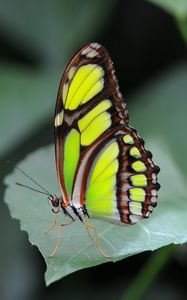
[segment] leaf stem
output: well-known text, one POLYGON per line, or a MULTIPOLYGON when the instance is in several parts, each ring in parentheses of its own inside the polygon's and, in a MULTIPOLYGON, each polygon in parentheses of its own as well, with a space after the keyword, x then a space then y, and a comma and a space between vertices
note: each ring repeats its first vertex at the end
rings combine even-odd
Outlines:
POLYGON ((176 249, 177 246, 173 245, 169 245, 171 246, 164 247, 157 251, 152 254, 152 255, 146 264, 141 270, 131 285, 126 292, 122 295, 121 300, 141 300, 146 290, 147 289, 158 274, 164 267, 167 263, 169 259, 172 255, 176 249))

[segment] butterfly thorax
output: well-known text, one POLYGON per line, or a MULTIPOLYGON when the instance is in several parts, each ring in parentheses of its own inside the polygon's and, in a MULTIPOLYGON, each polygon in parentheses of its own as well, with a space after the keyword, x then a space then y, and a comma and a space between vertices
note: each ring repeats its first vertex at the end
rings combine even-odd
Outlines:
POLYGON ((51 196, 49 197, 49 201, 50 199, 52 205, 52 209, 53 213, 57 213, 60 211, 62 211, 65 216, 70 218, 70 219, 72 222, 77 220, 83 221, 85 217, 89 217, 87 210, 85 206, 85 205, 79 207, 78 210, 75 206, 68 204, 67 206, 63 200, 63 198, 56 195, 51 196))

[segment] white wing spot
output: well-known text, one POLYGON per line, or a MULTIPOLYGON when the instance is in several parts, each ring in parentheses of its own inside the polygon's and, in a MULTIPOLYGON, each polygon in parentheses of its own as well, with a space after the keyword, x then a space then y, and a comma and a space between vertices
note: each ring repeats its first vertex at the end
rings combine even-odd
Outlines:
POLYGON ((98 56, 99 53, 95 50, 94 49, 90 51, 89 51, 86 56, 88 58, 92 58, 98 56))
POLYGON ((157 196, 157 192, 154 188, 151 192, 152 196, 157 196))
POLYGON ((89 47, 87 48, 85 48, 82 52, 81 54, 83 55, 87 55, 92 49, 89 47))
POLYGON ((135 223, 138 222, 141 218, 142 220, 142 216, 136 215, 130 215, 129 217, 131 221, 131 222, 135 223))
POLYGON ((99 49, 100 47, 101 46, 97 43, 91 43, 91 46, 96 49, 99 49))
POLYGON ((151 159, 149 157, 147 160, 150 164, 153 169, 154 165, 151 159))
POLYGON ((157 181, 157 177, 155 173, 153 173, 152 176, 152 181, 155 185, 157 181))
POLYGON ((151 197, 151 201, 152 203, 156 203, 157 201, 157 197, 151 197))
POLYGON ((85 49, 84 49, 81 54, 86 56, 88 58, 92 58, 97 56, 100 54, 98 52, 90 47, 89 47, 85 49))
POLYGON ((62 125, 64 113, 62 109, 62 111, 56 115, 55 120, 55 127, 57 127, 62 125))
POLYGON ((70 81, 73 77, 75 73, 77 68, 74 66, 70 68, 72 69, 69 70, 68 76, 68 78, 70 81))

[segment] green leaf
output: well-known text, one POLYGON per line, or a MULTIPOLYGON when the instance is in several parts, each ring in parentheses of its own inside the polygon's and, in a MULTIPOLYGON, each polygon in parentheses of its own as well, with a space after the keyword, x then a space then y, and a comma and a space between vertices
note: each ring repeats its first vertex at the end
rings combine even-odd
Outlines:
POLYGON ((178 27, 183 37, 187 44, 187 15, 183 18, 178 18, 177 21, 178 27))
POLYGON ((0 13, 1 25, 1 29, 8 30, 7 39, 9 35, 12 43, 12 39, 18 42, 33 55, 33 53, 43 59, 44 64, 53 66, 59 64, 67 53, 71 52, 73 46, 78 45, 77 47, 81 46, 88 39, 97 31, 101 29, 113 7, 115 5, 115 1, 109 0, 102 1, 98 0, 84 1, 86 0, 67 0, 63 1, 59 0, 35 0, 31 1, 19 0, 15 1, 11 0, 1 0, 0 13))
POLYGON ((179 28, 186 42, 187 42, 187 1, 185 0, 146 0, 162 8, 169 13, 175 17, 179 28))
POLYGON ((161 7, 167 11, 168 12, 174 15, 179 17, 183 17, 187 15, 187 4, 186 0, 153 0, 148 0, 148 1, 157 5, 161 7))
MULTIPOLYGON (((158 206, 149 219, 144 220, 133 226, 121 226, 109 224, 98 220, 90 220, 96 227, 100 236, 100 240, 103 250, 112 257, 113 261, 117 261, 126 257, 143 251, 156 249, 169 244, 179 244, 187 242, 187 220, 186 216, 187 206, 186 170, 184 153, 186 153, 187 142, 182 129, 185 122, 186 103, 185 99, 187 94, 185 81, 186 75, 186 69, 184 65, 172 70, 156 80, 151 84, 138 92, 134 97, 140 100, 130 107, 131 120, 135 120, 140 133, 146 141, 146 145, 154 153, 154 161, 162 168, 158 179, 162 186, 159 195, 158 206)), ((47 285, 71 273, 81 269, 107 262, 109 261, 103 258, 88 235, 83 225, 77 222, 63 228, 61 241, 58 251, 54 257, 50 259, 48 257, 55 246, 58 227, 46 235, 44 233, 53 221, 54 216, 44 196, 21 188, 15 185, 17 181, 26 184, 33 185, 16 170, 5 179, 7 187, 5 200, 9 207, 12 217, 20 220, 21 229, 28 232, 30 242, 38 247, 47 264, 46 281, 47 285)), ((52 193, 60 194, 56 176, 54 160, 54 148, 50 146, 39 150, 29 155, 19 166, 36 179, 40 184, 45 186, 52 193)), ((60 214, 58 220, 59 224, 64 222, 65 217, 60 214)))

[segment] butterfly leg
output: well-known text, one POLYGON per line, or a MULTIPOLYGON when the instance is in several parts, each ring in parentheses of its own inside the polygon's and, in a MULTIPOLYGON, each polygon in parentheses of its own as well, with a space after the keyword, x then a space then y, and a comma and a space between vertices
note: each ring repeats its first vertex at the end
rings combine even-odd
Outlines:
POLYGON ((99 251, 102 255, 102 256, 106 258, 111 259, 111 256, 106 255, 102 249, 100 245, 99 239, 96 227, 93 225, 87 222, 87 220, 86 220, 83 222, 85 226, 88 231, 90 237, 94 240, 99 251), (95 239, 92 236, 89 231, 89 229, 93 230, 95 235, 95 239))
POLYGON ((57 239, 55 247, 51 254, 50 253, 49 258, 52 258, 56 253, 60 244, 61 238, 61 236, 62 228, 67 225, 69 225, 73 222, 69 222, 69 223, 60 224, 58 230, 57 239))
POLYGON ((90 228, 86 226, 85 226, 87 230, 89 236, 93 241, 94 239, 94 238, 91 233, 90 230, 90 228))
POLYGON ((48 230, 45 231, 45 234, 49 233, 55 226, 57 222, 57 219, 58 215, 56 212, 54 215, 54 221, 53 222, 48 229, 48 230))

